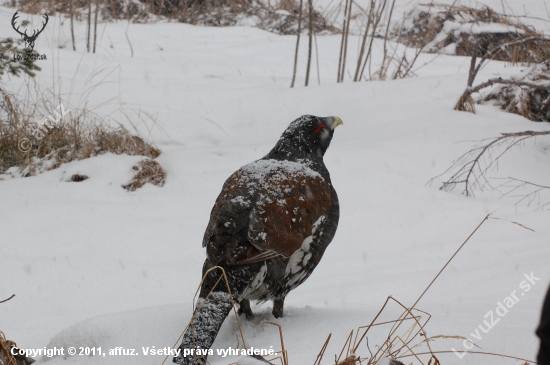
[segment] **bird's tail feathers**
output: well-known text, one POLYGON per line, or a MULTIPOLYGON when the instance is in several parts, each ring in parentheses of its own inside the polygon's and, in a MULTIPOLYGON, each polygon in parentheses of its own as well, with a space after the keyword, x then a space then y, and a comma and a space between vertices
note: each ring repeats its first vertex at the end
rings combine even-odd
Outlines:
POLYGON ((173 362, 182 365, 199 365, 206 364, 206 356, 216 337, 225 319, 231 310, 232 306, 230 295, 225 292, 217 291, 212 293, 205 299, 200 297, 196 304, 193 318, 185 333, 180 348, 180 352, 178 356, 174 357, 173 362))

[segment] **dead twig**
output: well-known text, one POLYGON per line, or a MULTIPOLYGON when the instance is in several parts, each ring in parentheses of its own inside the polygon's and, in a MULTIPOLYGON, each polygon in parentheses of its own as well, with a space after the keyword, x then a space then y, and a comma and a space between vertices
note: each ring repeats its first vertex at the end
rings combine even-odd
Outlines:
POLYGON ((504 133, 499 137, 494 138, 478 147, 472 149, 462 155, 442 174, 437 176, 436 178, 446 174, 450 171, 455 170, 454 174, 446 181, 441 185, 440 190, 448 191, 461 184, 464 186, 462 193, 468 196, 472 196, 475 189, 483 190, 484 187, 489 184, 486 174, 492 167, 496 165, 500 157, 512 148, 530 138, 545 135, 549 135, 550 131, 522 131, 524 132, 504 133), (503 151, 494 157, 492 151, 498 147, 503 147, 503 151), (489 158, 487 163, 484 158, 487 154, 489 158))
POLYGON ((73 51, 76 51, 75 39, 74 32, 74 0, 70 0, 70 24, 72 43, 73 47, 73 51))
POLYGON ((316 360, 314 364, 315 365, 320 365, 325 352, 329 342, 332 335, 332 333, 330 333, 325 342, 321 350, 317 356, 316 360))
POLYGON ((0 301, 0 303, 3 303, 8 301, 15 297, 15 294, 12 295, 8 298, 4 300, 0 301))
MULTIPOLYGON (((545 210, 546 206, 550 208, 550 201, 549 201, 541 205, 541 192, 546 190, 550 190, 550 186, 541 185, 519 179, 508 177, 504 183, 499 186, 499 188, 509 188, 510 190, 503 194, 502 193, 502 197, 511 196, 509 197, 521 198, 516 202, 516 206, 523 202, 527 202, 527 206, 531 206, 532 203, 536 201, 538 202, 539 206, 536 210, 545 210), (528 194, 510 195, 514 192, 517 191, 522 188, 531 188, 531 190, 528 194)), ((521 226, 527 229, 533 230, 520 224, 515 222, 511 222, 521 226)))
POLYGON ((308 42, 309 40, 308 47, 308 57, 307 61, 306 74, 305 85, 307 88, 309 81, 309 79, 311 64, 313 41, 313 0, 308 0, 309 16, 309 23, 308 42))
POLYGON ((301 32, 302 14, 303 4, 303 0, 300 0, 299 10, 298 27, 297 38, 295 50, 293 73, 291 84, 290 88, 293 88, 295 83, 297 68, 298 57, 300 38, 301 32))

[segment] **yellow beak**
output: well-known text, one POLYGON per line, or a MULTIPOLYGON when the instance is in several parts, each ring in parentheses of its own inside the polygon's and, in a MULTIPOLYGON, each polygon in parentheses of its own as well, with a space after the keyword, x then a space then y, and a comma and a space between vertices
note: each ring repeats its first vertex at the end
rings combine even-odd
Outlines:
POLYGON ((343 121, 341 120, 342 119, 336 116, 333 116, 334 120, 334 122, 331 127, 332 131, 333 130, 338 126, 341 125, 343 125, 343 121))

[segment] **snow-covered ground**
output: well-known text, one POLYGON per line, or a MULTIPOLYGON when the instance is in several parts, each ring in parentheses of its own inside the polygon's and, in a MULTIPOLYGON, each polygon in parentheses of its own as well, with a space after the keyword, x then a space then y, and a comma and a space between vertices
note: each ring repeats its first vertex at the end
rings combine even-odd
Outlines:
MULTIPOLYGON (((432 315, 427 334, 470 337, 484 350, 534 359, 538 345, 534 332, 550 277, 548 266, 550 255, 548 215, 487 190, 473 198, 438 190, 442 180, 427 184, 430 179, 446 170, 474 141, 508 132, 549 129, 547 125, 534 123, 491 106, 477 106, 477 115, 452 110, 466 84, 468 58, 422 54, 416 64, 418 77, 394 81, 335 84, 340 36, 317 36, 320 80, 314 58, 310 87, 304 88, 306 49, 300 54, 297 87, 289 89, 295 39, 247 27, 209 28, 172 23, 145 25, 118 23, 100 25, 98 54, 85 53, 85 24, 76 24, 77 52, 72 52, 68 22, 54 16, 34 49, 48 56, 35 80, 42 88, 53 87, 70 110, 85 106, 127 124, 126 116, 164 152, 157 159, 166 171, 168 180, 163 188, 148 185, 131 194, 120 187, 131 179, 132 167, 141 157, 109 154, 68 164, 35 177, 0 180, 0 300, 16 294, 15 298, 0 305, 0 329, 23 348, 98 346, 132 348, 173 346, 189 318, 205 255, 201 243, 212 206, 226 178, 240 166, 266 155, 290 122, 302 114, 337 115, 343 120, 324 159, 341 202, 340 224, 335 238, 312 277, 287 297, 285 318, 274 320, 269 303, 251 308, 259 315, 253 323, 269 320, 281 324, 291 364, 312 364, 329 333, 333 334, 322 364, 330 364, 352 329, 370 323, 389 294, 411 306, 456 249, 489 212, 500 219, 486 221, 416 306, 432 315), (492 330, 474 339, 476 329, 514 290, 519 300, 492 330), (531 273, 541 279, 526 293, 518 286, 531 273), (91 177, 80 183, 65 182, 76 171, 91 177), (139 123, 138 113, 154 115, 156 122, 139 123), (507 221, 516 221, 536 231, 527 230, 507 221)), ((493 176, 510 176, 549 185, 550 140, 542 138, 505 154, 493 176)), ((163 356, 73 356, 66 360, 74 363, 161 364, 163 356)), ((254 348, 280 348, 277 329, 244 324, 245 339, 254 348)), ((235 318, 231 313, 212 348, 221 349, 237 346, 235 318)), ((468 355, 461 360, 453 354, 440 356, 442 365, 481 361, 489 364, 516 363, 512 360, 468 355)), ((524 68, 493 62, 483 69, 477 80, 491 76, 519 74, 524 68)), ((542 1, 531 0, 514 4, 516 10, 546 18, 542 1)), ((9 22, 14 9, 0 7, 0 29, 3 35, 14 36, 9 22)), ((464 350, 461 339, 439 339, 431 347, 440 350, 464 350)), ((358 38, 351 38, 348 71, 353 74, 358 38)), ((9 91, 18 91, 24 79, 2 77, 9 91)), ((237 358, 211 357, 212 364, 227 364, 237 358)), ((55 357, 49 364, 65 363, 63 357, 55 357)), ((376 44, 374 61, 378 58, 382 43, 376 44)))

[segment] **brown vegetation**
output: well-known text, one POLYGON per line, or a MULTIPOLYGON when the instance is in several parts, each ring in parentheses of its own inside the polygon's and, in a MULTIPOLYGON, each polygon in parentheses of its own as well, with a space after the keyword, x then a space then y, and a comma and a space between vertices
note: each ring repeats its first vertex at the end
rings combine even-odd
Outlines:
POLYGON ((41 172, 57 168, 62 164, 103 154, 107 152, 118 154, 138 155, 154 158, 160 155, 161 151, 140 137, 131 133, 124 126, 112 127, 104 119, 85 109, 60 115, 59 110, 63 114, 63 108, 56 107, 45 99, 37 102, 21 101, 0 88, 0 175, 6 173, 9 168, 16 167, 11 173, 26 177, 35 175, 41 172))
MULTIPOLYGON (((176 21, 190 24, 212 26, 232 26, 242 24, 252 25, 262 29, 281 34, 297 34, 300 9, 299 4, 294 0, 274 1, 274 6, 266 5, 258 0, 173 0, 169 1, 151 0, 142 0, 138 3, 130 0, 46 0, 38 2, 34 0, 18 0, 10 3, 14 6, 18 6, 22 11, 36 14, 46 12, 52 15, 62 13, 81 21, 87 20, 91 26, 91 13, 98 13, 98 17, 103 21, 110 21, 122 19, 138 23, 147 23, 162 20, 176 21)), ((310 18, 314 32, 327 31, 334 32, 338 31, 318 12, 313 10, 311 14, 304 14, 307 23, 310 18)))
POLYGON ((534 65, 520 80, 512 80, 512 83, 506 84, 494 89, 482 98, 478 103, 486 103, 491 102, 508 112, 520 115, 530 120, 537 122, 550 122, 550 61, 546 63, 534 65))
POLYGON ((134 191, 148 183, 162 187, 165 182, 165 173, 160 165, 157 161, 149 159, 140 161, 137 165, 136 164, 133 168, 136 172, 131 182, 123 186, 123 188, 129 191, 134 191))
POLYGON ((73 182, 80 182, 85 180, 89 178, 88 176, 79 174, 74 174, 73 176, 72 174, 70 181, 73 182))
MULTIPOLYGON (((472 341, 465 337, 453 335, 442 335, 428 336, 425 325, 432 319, 430 314, 417 308, 417 305, 433 284, 454 258, 483 224, 490 219, 499 219, 488 214, 476 227, 443 266, 412 305, 409 308, 393 297, 389 296, 377 314, 368 325, 360 326, 348 335, 338 356, 334 355, 336 365, 378 365, 382 359, 389 359, 389 365, 395 365, 412 364, 412 358, 421 364, 440 365, 439 354, 451 354, 456 350, 433 350, 434 341, 447 340, 453 340, 472 341), (381 321, 379 317, 392 305, 397 305, 402 312, 396 319, 381 321), (375 331, 384 338, 383 342, 369 345, 369 338, 375 331)), ((484 351, 466 350, 467 353, 488 355, 524 361, 524 365, 535 364, 535 362, 513 356, 484 351)), ((313 365, 320 365, 323 356, 331 336, 329 335, 317 357, 317 361, 313 365)), ((532 230, 515 222, 510 222, 526 229, 532 230)), ((479 347, 472 343, 473 346, 479 347)))
POLYGON ((543 64, 535 64, 523 77, 512 79, 493 78, 474 87, 473 84, 478 73, 485 62, 510 48, 520 44, 529 44, 535 42, 550 44, 550 38, 538 37, 529 37, 521 40, 501 45, 492 49, 477 62, 477 56, 472 56, 467 84, 466 88, 455 106, 455 110, 464 111, 475 113, 474 100, 471 95, 487 87, 497 85, 506 85, 494 89, 478 103, 492 101, 508 112, 519 114, 533 121, 550 122, 550 61, 546 60, 543 64))
MULTIPOLYGON (((393 32, 399 41, 409 46, 418 47, 425 47, 425 51, 433 53, 444 53, 465 56, 483 57, 491 50, 502 44, 513 42, 530 37, 542 37, 541 33, 519 21, 515 17, 499 13, 489 7, 473 8, 465 6, 452 6, 440 4, 419 5, 405 16, 407 20, 401 27, 393 32)), ((550 48, 538 40, 526 43, 519 43, 493 55, 491 59, 517 63, 526 62, 542 62, 550 57, 550 48)))

